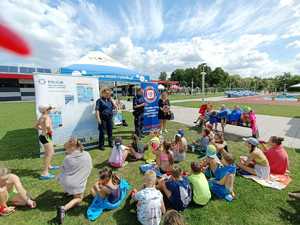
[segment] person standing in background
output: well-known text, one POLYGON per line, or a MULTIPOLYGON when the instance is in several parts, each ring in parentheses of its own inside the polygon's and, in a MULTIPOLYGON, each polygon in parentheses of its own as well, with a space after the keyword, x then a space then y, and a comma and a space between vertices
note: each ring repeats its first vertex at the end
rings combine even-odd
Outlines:
POLYGON ((146 104, 145 101, 143 94, 144 94, 142 87, 137 90, 137 95, 134 97, 133 102, 133 112, 135 129, 135 133, 138 137, 142 138, 143 136, 144 116, 144 108, 146 104))
POLYGON ((105 140, 104 131, 106 130, 108 138, 108 143, 109 147, 113 147, 112 141, 113 141, 112 133, 113 125, 113 111, 116 107, 114 103, 111 98, 111 91, 109 88, 105 87, 100 92, 100 97, 96 102, 96 109, 95 107, 96 113, 96 118, 98 123, 99 137, 99 148, 100 150, 104 150, 104 138, 105 140))
POLYGON ((171 118, 170 103, 168 97, 168 95, 166 91, 164 91, 163 93, 162 91, 161 97, 158 102, 159 110, 158 114, 158 118, 160 121, 160 131, 162 135, 162 131, 163 132, 167 133, 168 132, 167 127, 167 120, 170 120, 171 118))

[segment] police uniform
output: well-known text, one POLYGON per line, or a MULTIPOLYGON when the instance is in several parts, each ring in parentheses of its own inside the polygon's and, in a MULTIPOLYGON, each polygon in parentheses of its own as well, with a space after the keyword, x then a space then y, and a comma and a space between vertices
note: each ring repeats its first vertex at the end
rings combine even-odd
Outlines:
POLYGON ((135 107, 135 106, 140 105, 146 102, 143 95, 138 95, 134 97, 133 102, 133 106, 134 112, 133 110, 134 120, 135 130, 135 134, 140 137, 142 136, 144 121, 144 106, 136 108, 135 107))
POLYGON ((99 147, 100 149, 104 147, 104 138, 105 140, 104 133, 105 129, 107 133, 109 146, 112 146, 112 141, 113 117, 113 112, 114 106, 113 102, 109 99, 101 97, 96 102, 96 106, 95 110, 97 111, 98 109, 101 121, 101 124, 98 124, 99 136, 99 147))

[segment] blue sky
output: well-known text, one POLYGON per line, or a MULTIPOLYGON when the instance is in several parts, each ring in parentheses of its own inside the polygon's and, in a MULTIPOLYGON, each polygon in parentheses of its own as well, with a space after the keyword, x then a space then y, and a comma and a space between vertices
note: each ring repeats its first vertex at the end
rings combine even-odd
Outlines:
POLYGON ((269 76, 287 71, 300 74, 300 0, 166 0, 162 1, 150 0, 146 1, 138 0, 75 0, 71 1, 7 0, 0 0, 0 6, 1 10, 0 19, 21 33, 29 42, 33 49, 33 56, 25 60, 1 51, 0 56, 1 64, 17 64, 56 67, 67 65, 75 62, 90 51, 99 50, 112 57, 131 68, 156 76, 162 71, 170 72, 177 68, 192 67, 204 62, 213 67, 221 66, 231 73, 246 76, 269 76))

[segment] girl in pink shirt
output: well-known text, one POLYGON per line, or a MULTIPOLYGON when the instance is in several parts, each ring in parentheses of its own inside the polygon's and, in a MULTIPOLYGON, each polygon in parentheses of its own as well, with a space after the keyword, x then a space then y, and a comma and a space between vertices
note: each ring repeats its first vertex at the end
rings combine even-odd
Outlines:
POLYGON ((275 136, 271 136, 269 140, 269 147, 262 143, 262 148, 269 162, 271 173, 272 174, 278 174, 282 175, 286 174, 287 171, 289 167, 289 164, 288 155, 286 151, 282 145, 282 143, 284 139, 280 137, 275 136))

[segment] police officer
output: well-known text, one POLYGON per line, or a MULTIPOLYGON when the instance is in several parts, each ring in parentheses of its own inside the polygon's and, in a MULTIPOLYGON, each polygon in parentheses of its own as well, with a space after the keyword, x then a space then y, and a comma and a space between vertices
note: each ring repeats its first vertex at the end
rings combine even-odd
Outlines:
POLYGON ((133 110, 135 130, 135 134, 140 137, 143 137, 142 130, 143 132, 144 118, 144 108, 146 104, 145 101, 143 94, 143 89, 141 88, 140 87, 137 91, 137 95, 134 97, 133 102, 133 110))
POLYGON ((113 116, 113 110, 115 109, 115 105, 111 98, 111 90, 107 87, 102 89, 100 94, 101 96, 96 102, 96 109, 95 107, 96 113, 96 118, 98 123, 99 137, 99 148, 100 150, 104 150, 104 138, 105 140, 104 133, 105 129, 108 137, 108 141, 109 147, 113 146, 112 142, 113 116))

